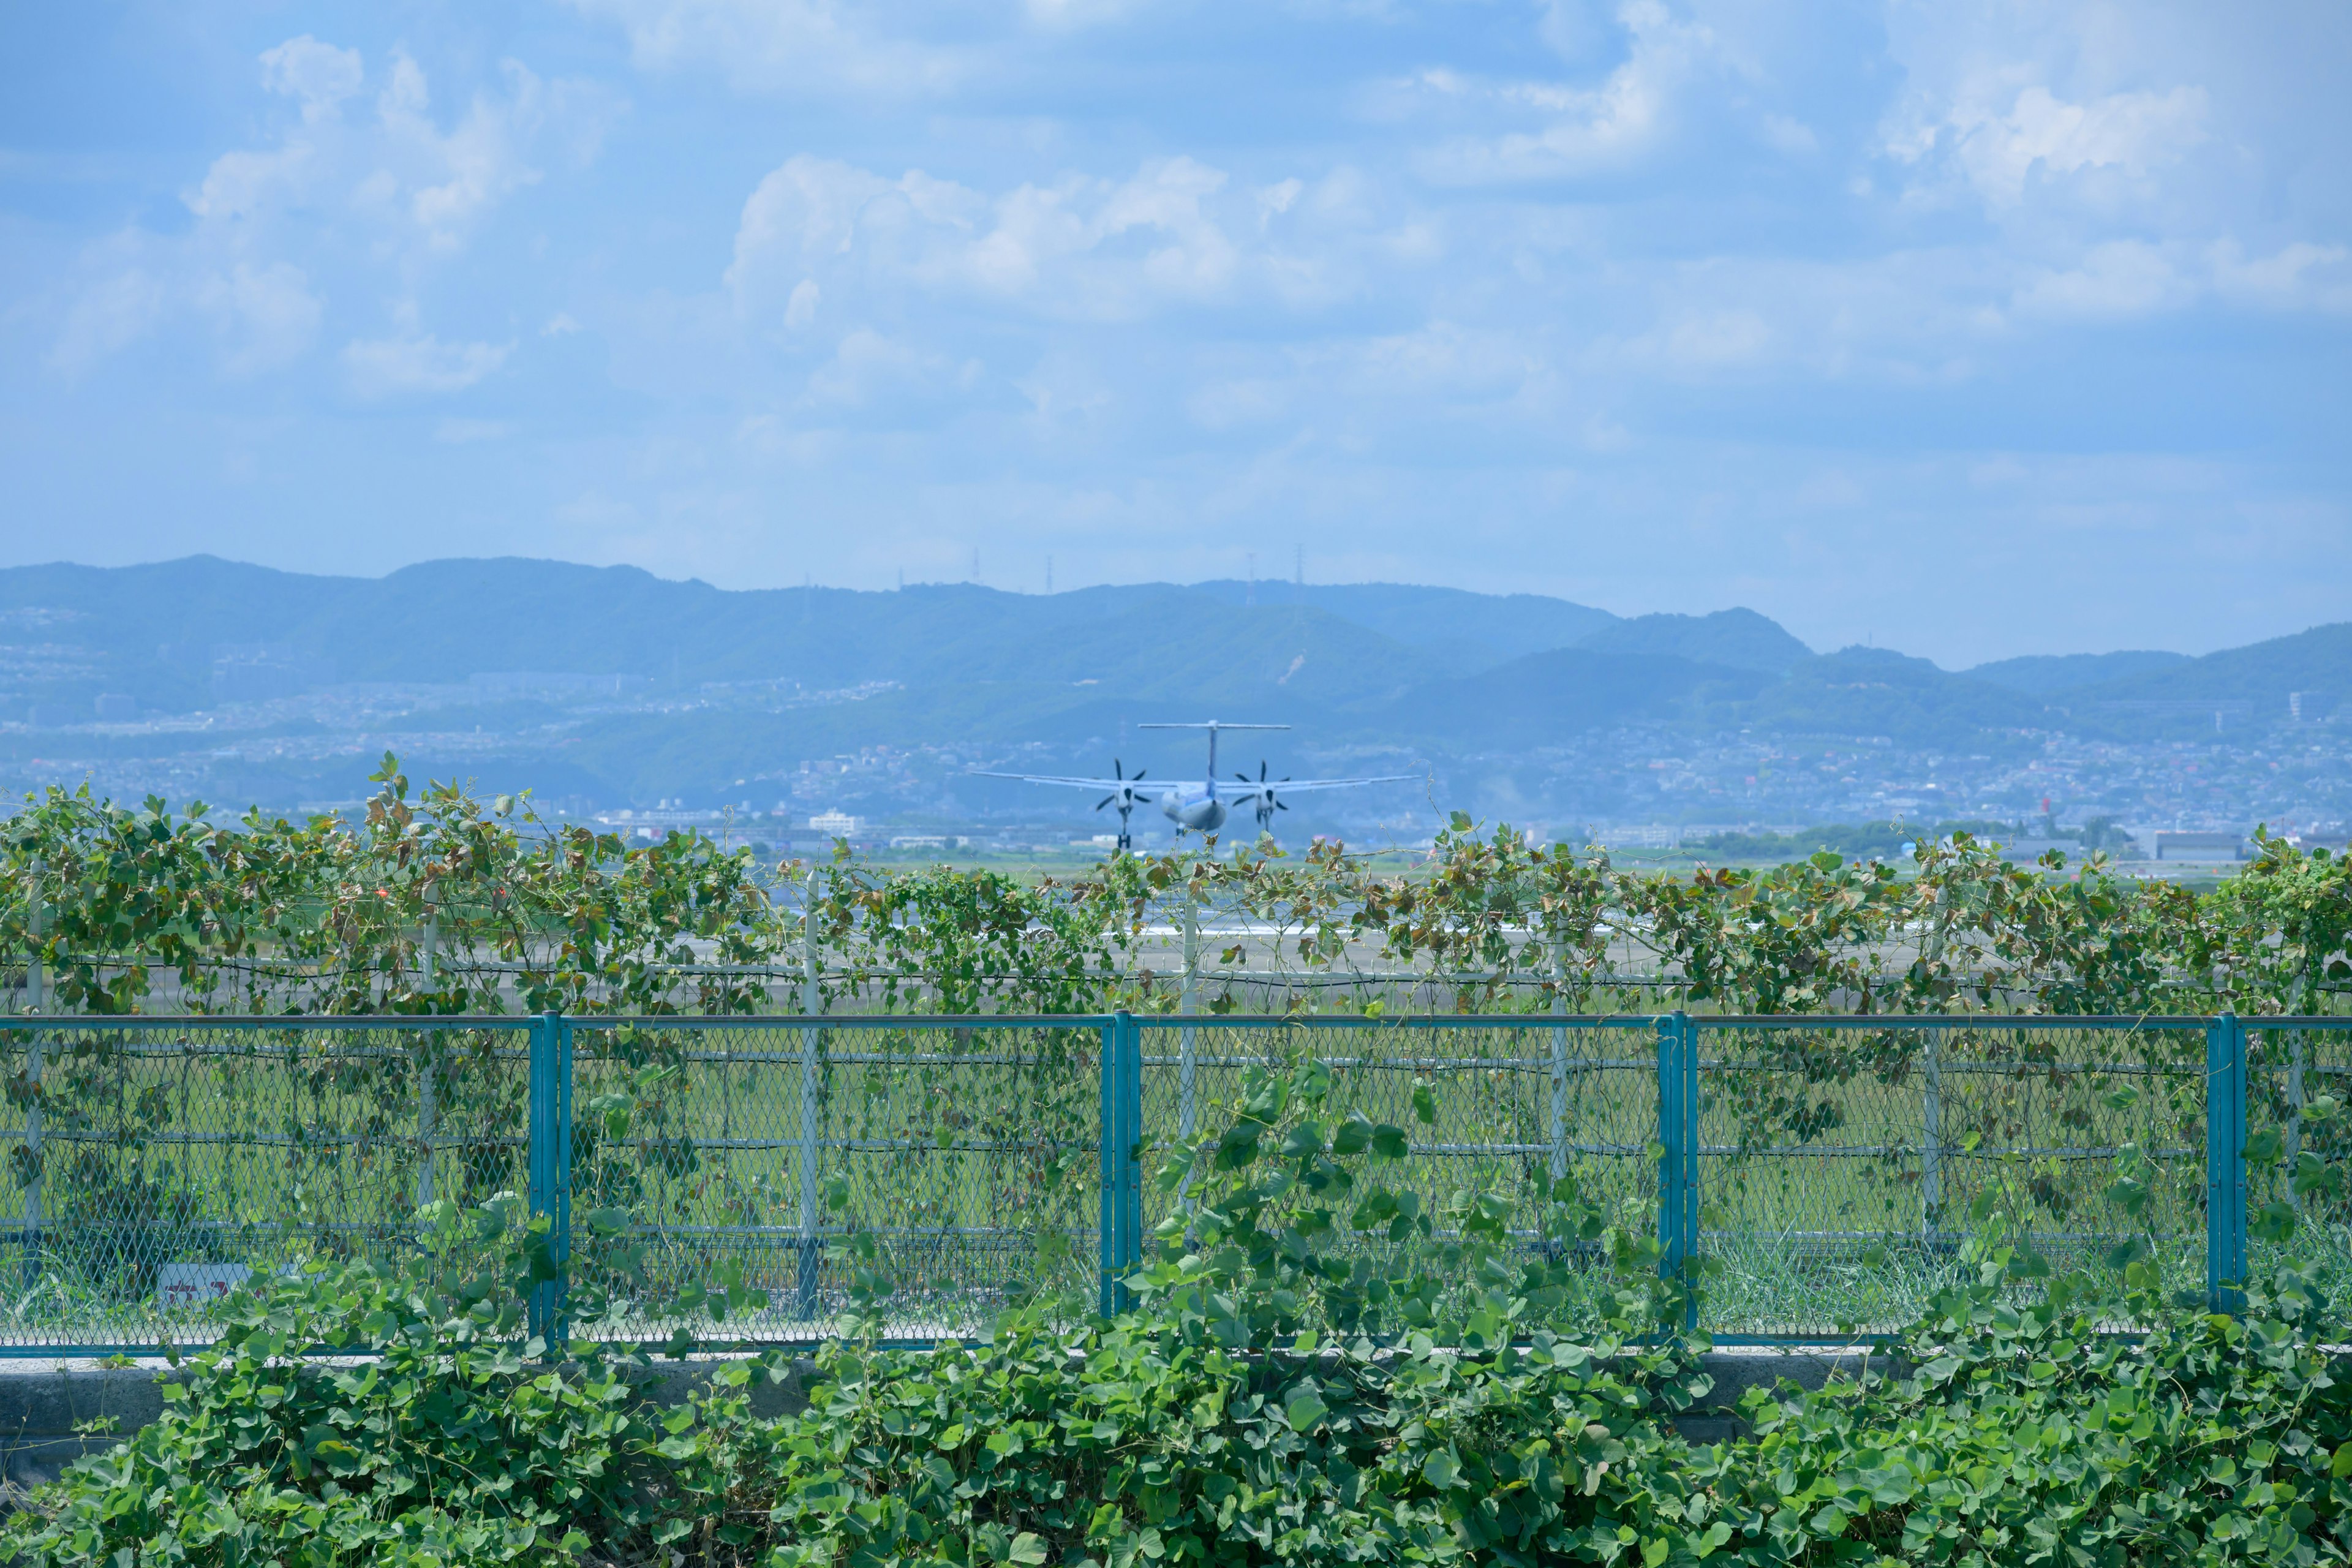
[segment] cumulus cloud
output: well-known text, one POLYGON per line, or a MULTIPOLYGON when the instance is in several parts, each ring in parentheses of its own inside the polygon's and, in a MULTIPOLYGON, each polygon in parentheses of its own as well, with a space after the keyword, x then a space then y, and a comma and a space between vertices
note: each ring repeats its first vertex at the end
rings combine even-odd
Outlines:
POLYGON ((1482 98, 1490 106, 1541 121, 1531 128, 1451 140, 1425 154, 1421 166, 1434 180, 1466 184, 1563 178, 1617 172, 1632 167, 1662 145, 1672 131, 1682 96, 1714 63, 1717 37, 1706 24, 1676 17, 1658 0, 1631 0, 1618 14, 1630 46, 1625 58, 1594 88, 1543 82, 1482 82, 1448 70, 1425 71, 1413 87, 1433 98, 1482 98))
POLYGON ((1360 175, 1344 170, 1311 185, 1297 178, 1245 190, 1223 172, 1184 155, 1148 162, 1124 180, 1070 174, 992 194, 912 170, 894 179, 841 162, 803 153, 762 179, 743 206, 725 282, 740 313, 800 330, 836 308, 853 313, 883 295, 913 294, 1065 320, 1138 321, 1166 309, 1263 297, 1306 308, 1341 295, 1374 252, 1387 252, 1382 269, 1426 245, 1405 225, 1384 229, 1368 216, 1360 175))
POLYGON ((887 404, 898 410, 973 387, 983 371, 977 360, 955 363, 949 358, 866 329, 857 329, 844 337, 833 356, 808 379, 808 402, 820 407, 865 410, 887 404))
POLYGON ((2210 103, 2203 88, 2183 84, 2163 91, 2121 91, 2077 102, 2064 100, 2039 82, 2002 95, 1997 72, 1992 79, 1970 82, 1938 122, 1920 126, 1895 151, 1914 160, 1948 147, 1976 190, 1993 204, 2011 205, 2022 199, 2030 180, 2111 170, 2135 179, 2147 177, 2206 140, 2210 103))
POLYGON ((619 100, 591 83, 544 80, 514 60, 499 67, 497 89, 478 91, 446 129, 435 113, 425 73, 412 57, 395 52, 383 68, 371 110, 354 110, 369 79, 362 55, 303 34, 263 52, 257 59, 260 86, 297 105, 297 114, 258 144, 218 153, 181 196, 193 223, 180 234, 131 228, 88 250, 51 353, 53 363, 82 371, 179 315, 211 323, 225 373, 245 376, 297 363, 319 337, 329 303, 310 258, 314 252, 341 261, 355 249, 378 260, 392 292, 409 295, 422 264, 458 252, 503 204, 541 177, 542 153, 578 160, 591 155, 619 100))
POLYGON ((514 343, 460 342, 444 343, 430 333, 416 337, 361 341, 348 342, 341 355, 352 389, 362 396, 373 398, 408 395, 444 395, 467 389, 499 369, 514 348, 514 343))
POLYGON ((892 29, 889 19, 916 23, 917 14, 822 0, 570 0, 581 14, 619 27, 627 38, 634 61, 647 69, 704 68, 717 71, 736 86, 753 90, 795 89, 825 92, 845 89, 897 95, 939 90, 968 77, 975 63, 967 50, 892 29))
POLYGON ((2352 249, 2342 244, 2320 245, 2303 240, 2287 244, 2269 257, 2247 257, 2238 240, 2228 238, 2215 242, 2206 252, 2217 294, 2233 302, 2276 310, 2316 309, 2337 314, 2352 312, 2352 249))
POLYGON ((2160 248, 2144 242, 2125 240, 2095 245, 2075 268, 2039 272, 2018 294, 2016 303, 2020 310, 2044 315, 2090 319, 2118 319, 2139 316, 2185 304, 2197 293, 2196 282, 2178 269, 2160 248))
POLYGON ((248 374, 290 364, 310 348, 319 331, 324 309, 303 269, 283 261, 257 264, 239 260, 225 273, 205 274, 197 280, 194 300, 213 316, 225 340, 225 368, 234 374, 248 374))
POLYGON ((359 51, 326 44, 305 33, 262 53, 263 84, 271 90, 301 100, 303 120, 313 123, 335 114, 342 102, 359 92, 363 81, 363 63, 359 51))

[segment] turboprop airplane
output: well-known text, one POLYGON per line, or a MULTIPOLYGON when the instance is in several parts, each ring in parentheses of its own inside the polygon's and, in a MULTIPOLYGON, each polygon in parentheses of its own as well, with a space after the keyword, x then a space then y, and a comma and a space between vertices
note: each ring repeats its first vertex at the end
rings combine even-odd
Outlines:
POLYGON ((1128 776, 1116 758, 1113 779, 1047 775, 1026 775, 973 770, 976 775, 1059 786, 1107 790, 1095 809, 1116 806, 1120 823, 1117 847, 1121 853, 1131 849, 1129 816, 1140 805, 1154 802, 1175 825, 1179 840, 1186 830, 1208 834, 1221 830, 1231 814, 1246 805, 1255 812, 1260 833, 1270 831, 1275 812, 1290 808, 1282 796, 1307 792, 1410 780, 1412 774, 1348 779, 1268 780, 1265 763, 1255 784, 1244 773, 1234 775, 1238 784, 1221 784, 1217 778, 1217 737, 1221 731, 1288 730, 1290 725, 1240 723, 1212 721, 1197 723, 1145 723, 1138 728, 1206 730, 1209 742, 1207 773, 1203 780, 1145 786, 1143 770, 1128 776))

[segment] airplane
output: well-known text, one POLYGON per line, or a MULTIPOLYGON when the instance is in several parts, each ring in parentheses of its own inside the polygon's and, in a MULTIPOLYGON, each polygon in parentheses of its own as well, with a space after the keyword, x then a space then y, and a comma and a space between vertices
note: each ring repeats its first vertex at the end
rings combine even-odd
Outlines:
POLYGON ((1289 730, 1287 724, 1255 724, 1212 721, 1197 723, 1144 723, 1137 728, 1206 730, 1210 742, 1206 779, 1144 787, 1144 770, 1129 776, 1117 758, 1112 779, 1047 775, 1028 775, 973 770, 973 775, 1060 786, 1108 790, 1095 809, 1117 806, 1120 826, 1116 847, 1120 853, 1131 850, 1129 816, 1140 805, 1153 802, 1175 825, 1180 842, 1184 832, 1215 833, 1245 801, 1255 813, 1260 832, 1269 832, 1276 811, 1290 809, 1283 796, 1307 792, 1409 780, 1413 775, 1390 775, 1353 779, 1268 780, 1265 763, 1255 784, 1244 773, 1235 773, 1239 787, 1219 784, 1216 774, 1217 736, 1225 730, 1289 730))

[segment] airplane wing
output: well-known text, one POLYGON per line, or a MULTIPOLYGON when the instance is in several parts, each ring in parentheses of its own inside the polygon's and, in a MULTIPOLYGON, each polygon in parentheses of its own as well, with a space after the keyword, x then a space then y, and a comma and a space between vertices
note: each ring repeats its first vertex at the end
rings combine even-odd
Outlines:
POLYGON ((1240 786, 1249 792, 1269 787, 1279 795, 1396 782, 1409 782, 1417 779, 1420 775, 1385 775, 1377 777, 1343 779, 1266 780, 1262 784, 1244 780, 1240 786))
MULTIPOLYGON (((1054 775, 1024 775, 981 770, 969 770, 966 776, 985 776, 1034 784, 1109 791, 1138 787, 1139 781, 1132 777, 1122 779, 1109 779, 1054 775)), ((1157 794, 1169 786, 1159 781, 1142 781, 1139 786, 1150 793, 1157 794)))

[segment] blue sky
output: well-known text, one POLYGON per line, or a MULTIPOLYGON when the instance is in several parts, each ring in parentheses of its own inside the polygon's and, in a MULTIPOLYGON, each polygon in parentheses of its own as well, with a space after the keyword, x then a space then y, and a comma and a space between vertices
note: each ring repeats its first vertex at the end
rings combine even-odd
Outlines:
POLYGON ((9 6, 0 30, 0 452, 12 476, 0 563, 148 561, 201 550, 303 570, 371 573, 446 554, 541 554, 743 585, 966 578, 1025 589, 1139 579, 1307 574, 1552 592, 1625 613, 1753 605, 1820 647, 1871 639, 1957 665, 2025 651, 2230 646, 2352 614, 2352 20, 2339 5, 1605 4, 925 0, 475 0, 466 5, 183 4, 9 6))

